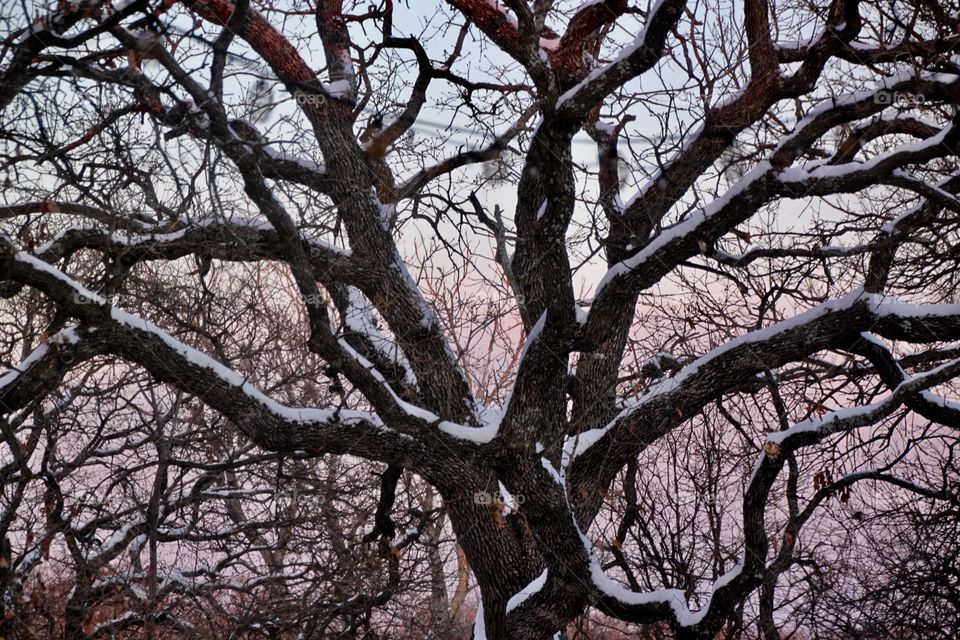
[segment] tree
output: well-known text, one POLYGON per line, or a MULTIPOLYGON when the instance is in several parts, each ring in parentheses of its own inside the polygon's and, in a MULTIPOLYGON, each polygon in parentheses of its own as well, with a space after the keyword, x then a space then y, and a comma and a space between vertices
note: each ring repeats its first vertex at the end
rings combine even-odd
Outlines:
MULTIPOLYGON (((426 3, 80 0, 27 11, 10 2, 0 73, 4 185, 0 254, 5 373, 0 379, 3 446, 2 572, 4 636, 453 637, 463 633, 471 582, 480 588, 473 638, 529 639, 587 635, 615 621, 639 625, 651 638, 778 637, 783 632, 868 633, 841 608, 886 592, 922 600, 956 548, 933 545, 918 552, 931 579, 903 580, 911 559, 875 561, 851 548, 894 553, 876 533, 919 498, 938 515, 908 519, 910 535, 956 528, 958 417, 952 384, 960 370, 956 266, 960 8, 929 0, 684 2, 466 0, 426 3)), ((956 614, 927 606, 883 609, 883 630, 956 629, 956 614)))

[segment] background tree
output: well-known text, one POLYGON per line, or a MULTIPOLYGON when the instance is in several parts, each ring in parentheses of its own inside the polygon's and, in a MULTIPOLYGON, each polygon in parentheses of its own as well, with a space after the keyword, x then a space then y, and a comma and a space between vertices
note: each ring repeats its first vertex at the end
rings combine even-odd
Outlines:
POLYGON ((0 68, 4 200, 0 213, 0 281, 4 374, 0 377, 2 634, 14 637, 444 637, 507 638, 596 637, 621 632, 679 638, 952 634, 957 627, 956 584, 957 445, 960 314, 956 293, 959 8, 930 1, 598 1, 449 0, 443 3, 84 0, 34 8, 8 3, 0 68))

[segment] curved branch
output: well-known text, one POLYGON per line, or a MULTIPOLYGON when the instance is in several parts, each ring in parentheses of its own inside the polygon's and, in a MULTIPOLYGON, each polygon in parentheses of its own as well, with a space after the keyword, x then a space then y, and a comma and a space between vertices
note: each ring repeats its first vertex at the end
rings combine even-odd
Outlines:
POLYGON ((859 190, 873 185, 906 164, 954 154, 960 131, 952 125, 931 138, 879 155, 864 163, 819 167, 809 170, 798 168, 781 169, 794 160, 804 147, 844 118, 859 117, 880 110, 871 95, 857 94, 836 102, 835 108, 826 105, 798 124, 793 134, 782 142, 767 160, 762 161, 721 197, 689 215, 686 219, 655 237, 638 252, 613 266, 596 287, 594 301, 582 335, 586 344, 598 344, 611 326, 611 317, 621 306, 619 301, 654 284, 681 262, 701 252, 708 253, 710 244, 723 234, 750 217, 764 204, 777 197, 807 197, 859 190))
MULTIPOLYGON (((892 414, 910 396, 960 375, 960 360, 955 360, 929 372, 917 375, 899 385, 889 397, 875 404, 831 413, 820 418, 799 423, 785 430, 770 434, 764 450, 759 456, 745 494, 743 507, 744 551, 740 562, 732 569, 715 581, 707 605, 695 612, 689 611, 683 591, 671 589, 650 593, 636 593, 611 583, 595 565, 593 572, 594 584, 603 595, 598 605, 602 611, 631 623, 668 619, 680 638, 712 637, 718 632, 732 611, 733 606, 760 584, 764 575, 768 546, 765 518, 770 490, 789 456, 799 448, 818 443, 829 436, 874 424, 879 420, 892 414)), ((876 472, 849 475, 841 481, 848 485, 860 479, 874 478, 926 494, 931 494, 916 485, 876 472)), ((790 535, 797 536, 799 524, 806 520, 820 501, 814 499, 795 521, 790 535)), ((823 491, 818 496, 822 501, 823 491)))
POLYGON ((424 461, 421 448, 412 438, 402 436, 400 430, 435 438, 435 430, 415 414, 395 411, 385 416, 399 431, 387 427, 378 415, 361 411, 338 409, 312 409, 287 407, 266 396, 234 371, 174 338, 155 325, 109 305, 101 297, 77 284, 64 274, 25 254, 11 252, 12 245, 0 238, 0 261, 9 277, 41 290, 67 312, 95 331, 101 348, 143 366, 158 379, 195 395, 231 419, 241 431, 259 445, 270 450, 287 452, 305 451, 313 455, 325 453, 350 453, 388 462, 406 464, 411 455, 424 461))

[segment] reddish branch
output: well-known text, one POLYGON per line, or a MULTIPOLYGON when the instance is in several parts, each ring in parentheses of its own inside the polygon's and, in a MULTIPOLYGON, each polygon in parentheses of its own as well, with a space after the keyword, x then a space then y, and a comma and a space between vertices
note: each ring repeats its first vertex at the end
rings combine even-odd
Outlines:
POLYGON ((611 24, 628 10, 628 0, 604 0, 595 4, 591 4, 583 8, 572 18, 555 51, 547 51, 552 67, 573 83, 583 78, 589 70, 586 53, 595 51, 598 37, 602 29, 611 24))
MULTIPOLYGON (((585 7, 574 15, 556 48, 543 48, 562 85, 568 86, 583 78, 589 70, 585 54, 592 49, 601 30, 632 9, 627 0, 603 0, 585 7)), ((524 47, 516 20, 508 15, 505 2, 498 9, 496 0, 446 0, 459 10, 487 36, 503 50, 522 63, 527 64, 531 62, 524 47)), ((557 37, 551 30, 543 29, 541 37, 552 40, 557 37)))
MULTIPOLYGON (((295 86, 299 84, 311 85, 317 82, 317 77, 290 42, 256 11, 249 10, 246 18, 236 33, 249 43, 259 55, 264 58, 282 81, 295 86)), ((226 26, 234 13, 235 5, 227 0, 188 0, 183 3, 202 18, 220 26, 226 26)))

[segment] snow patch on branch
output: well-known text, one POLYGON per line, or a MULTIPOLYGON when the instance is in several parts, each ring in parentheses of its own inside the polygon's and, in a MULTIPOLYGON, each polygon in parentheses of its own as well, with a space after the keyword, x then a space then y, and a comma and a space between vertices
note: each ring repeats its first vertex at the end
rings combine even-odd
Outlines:
POLYGON ((691 611, 683 590, 674 588, 661 589, 650 592, 635 592, 617 583, 606 574, 594 552, 593 546, 574 520, 574 525, 580 537, 584 550, 589 562, 591 582, 602 594, 623 604, 636 606, 664 604, 670 607, 678 625, 682 627, 691 627, 701 622, 707 615, 714 595, 718 590, 728 585, 742 573, 744 565, 742 561, 716 580, 704 606, 695 611, 691 611))
POLYGON ((395 253, 391 267, 396 271, 411 295, 420 314, 420 323, 423 328, 431 330, 438 326, 439 322, 434 311, 424 298, 422 293, 409 272, 405 263, 401 260, 399 255, 395 253))
POLYGON ((518 26, 517 18, 509 13, 509 8, 500 0, 486 0, 487 4, 492 8, 503 15, 504 19, 510 24, 514 26, 518 26))
POLYGON ((76 331, 76 325, 64 329, 50 337, 45 343, 40 345, 18 364, 0 376, 0 393, 3 393, 4 388, 9 386, 50 352, 50 345, 78 344, 80 338, 76 331))
POLYGON ((827 435, 844 426, 869 422, 873 422, 873 416, 882 408, 886 401, 875 404, 843 408, 839 410, 830 412, 821 417, 808 419, 797 423, 786 430, 771 433, 767 435, 767 441, 780 446, 788 439, 803 433, 817 433, 823 435, 827 435))
POLYGON ((565 490, 565 486, 563 477, 546 457, 540 457, 541 464, 551 477, 555 483, 565 490))
POLYGON ((704 606, 695 611, 690 609, 683 591, 675 588, 658 590, 651 592, 634 592, 613 581, 605 572, 591 552, 591 577, 594 585, 605 595, 626 605, 644 605, 665 604, 670 607, 679 626, 684 627, 691 627, 701 622, 709 611, 713 596, 717 590, 729 584, 742 573, 743 564, 739 563, 732 569, 716 580, 704 606))
POLYGON ((584 452, 604 436, 612 427, 613 422, 603 427, 592 429, 583 432, 566 438, 563 447, 562 460, 561 464, 564 469, 568 469, 570 464, 576 457, 584 452))
POLYGON ((548 575, 548 569, 545 569, 541 574, 509 599, 506 606, 506 613, 508 614, 521 605, 528 599, 540 591, 546 583, 548 575))
POLYGON ((522 363, 532 345, 535 343, 540 336, 545 326, 547 316, 547 312, 545 310, 531 329, 528 335, 519 355, 518 362, 522 363))
POLYGON ((278 161, 288 162, 296 165, 311 173, 322 174, 326 173, 325 167, 309 159, 295 156, 273 148, 265 144, 262 149, 265 154, 272 159, 278 161))
POLYGON ((416 377, 408 360, 399 346, 385 336, 379 329, 374 320, 372 307, 356 286, 348 286, 348 306, 343 316, 344 324, 352 331, 363 336, 381 356, 403 370, 405 382, 416 388, 417 382, 416 377))
MULTIPOLYGON (((147 333, 159 339, 192 365, 210 371, 224 383, 237 388, 249 398, 284 421, 302 423, 324 423, 335 421, 345 424, 369 422, 381 428, 386 428, 376 415, 359 411, 298 408, 291 408, 277 402, 253 386, 237 373, 203 353, 179 341, 152 323, 115 307, 109 307, 112 321, 136 331, 147 333)), ((15 259, 55 278, 70 287, 75 297, 82 296, 86 301, 106 307, 106 300, 81 285, 65 274, 46 263, 26 253, 18 252, 15 259)), ((13 379, 7 373, 2 380, 6 383, 13 379)), ((38 358, 44 354, 38 353, 33 357, 38 358)))
POLYGON ((870 295, 871 310, 881 318, 895 318, 905 320, 922 320, 927 318, 960 316, 960 304, 922 304, 906 303, 890 297, 881 295, 870 295))
MULTIPOLYGON (((861 406, 849 407, 830 412, 821 417, 808 419, 795 424, 788 429, 768 434, 766 442, 781 446, 790 439, 799 435, 811 433, 823 437, 839 432, 871 424, 888 415, 902 403, 904 394, 919 393, 924 399, 946 407, 958 406, 930 392, 928 388, 955 377, 960 371, 960 359, 955 359, 913 376, 907 376, 883 399, 875 403, 861 406)), ((957 307, 960 312, 960 305, 929 305, 932 306, 957 307)), ((872 335, 868 340, 876 342, 872 335)), ((906 374, 901 367, 900 372, 906 374)))
POLYGON ((535 217, 536 221, 540 221, 545 213, 549 202, 545 199, 539 207, 535 217))
POLYGON ((106 299, 79 284, 67 275, 49 264, 25 252, 18 252, 15 256, 15 260, 27 264, 33 268, 54 277, 74 289, 76 296, 81 297, 84 301, 99 304, 106 304, 106 299))
MULTIPOLYGON (((847 295, 837 299, 824 302, 809 310, 786 320, 734 338, 683 367, 674 377, 664 379, 648 388, 642 395, 624 403, 624 409, 606 425, 597 429, 590 430, 568 439, 564 446, 564 457, 571 462, 586 451, 600 440, 619 423, 653 400, 677 390, 681 385, 699 372, 701 368, 709 364, 724 354, 744 346, 773 340, 789 331, 810 323, 828 314, 848 309, 858 302, 866 300, 869 304, 874 305, 873 296, 864 292, 862 288, 858 288, 847 295)), ((957 307, 960 313, 960 305, 942 305, 957 307)))
MULTIPOLYGON (((940 145, 953 130, 953 126, 942 129, 939 133, 924 140, 900 144, 895 149, 876 155, 863 162, 852 164, 825 165, 819 164, 812 168, 804 166, 792 167, 782 170, 778 176, 779 180, 786 183, 795 183, 813 179, 820 179, 837 178, 857 173, 865 173, 892 157, 913 153, 918 153, 940 145)), ((954 195, 943 192, 948 198, 953 199, 954 195)))
POLYGON ((945 84, 954 84, 960 81, 960 77, 952 74, 934 73, 926 71, 917 72, 912 68, 901 68, 889 76, 881 77, 872 88, 831 97, 823 99, 796 123, 792 133, 784 138, 775 148, 774 155, 788 145, 793 144, 798 134, 818 118, 828 112, 837 108, 852 106, 861 103, 874 101, 879 93, 894 90, 898 85, 916 80, 934 82, 945 84))
POLYGON ((767 160, 760 162, 721 196, 717 198, 704 207, 694 212, 685 220, 663 231, 638 253, 618 263, 609 269, 595 289, 594 300, 613 281, 628 274, 642 265, 657 253, 671 243, 695 233, 697 228, 728 206, 733 198, 744 192, 749 187, 767 174, 771 167, 767 160))
POLYGON ((4 388, 10 385, 33 365, 47 355, 49 351, 49 345, 43 344, 31 352, 27 357, 23 359, 19 365, 15 366, 0 377, 0 393, 2 393, 4 388))
MULTIPOLYGON (((582 80, 561 95, 557 101, 556 108, 561 109, 564 104, 576 98, 578 93, 589 84, 601 76, 610 72, 646 46, 646 38, 648 29, 666 0, 656 0, 647 13, 647 19, 631 45, 625 46, 619 53, 616 59, 605 65, 594 69, 582 80)), ((581 9, 590 4, 586 3, 581 9)))
POLYGON ((131 523, 126 524, 114 531, 110 538, 102 544, 96 557, 102 557, 108 554, 114 553, 119 547, 125 543, 126 539, 135 527, 143 526, 143 522, 131 523))
POLYGON ((482 596, 476 610, 474 626, 472 640, 487 640, 487 636, 485 630, 485 626, 483 605, 482 596))
MULTIPOLYGON (((338 99, 347 99, 352 96, 354 89, 352 79, 341 79, 323 85, 326 92, 331 96, 338 99)), ((352 60, 347 56, 343 56, 341 60, 346 63, 348 67, 352 69, 352 60)))
POLYGON ((458 439, 479 444, 486 444, 492 441, 497 435, 499 428, 499 422, 494 422, 488 423, 481 427, 472 427, 448 421, 440 421, 438 427, 441 431, 458 439))
POLYGON ((342 338, 338 338, 338 344, 346 353, 356 360, 358 364, 369 371, 372 376, 390 395, 396 406, 410 417, 416 420, 429 423, 437 423, 441 420, 436 414, 406 401, 399 397, 385 378, 368 359, 358 352, 342 338))
POLYGON ((518 506, 516 500, 503 483, 498 480, 498 486, 503 506, 503 511, 502 515, 506 516, 515 511, 518 506))
POLYGON ((179 341, 152 323, 113 306, 111 316, 114 321, 137 331, 149 333, 160 339, 192 365, 209 370, 226 384, 236 387, 248 397, 285 421, 300 423, 322 423, 338 420, 342 425, 367 421, 384 428, 383 423, 373 414, 352 410, 337 410, 288 407, 277 402, 253 386, 236 372, 201 352, 179 341))

